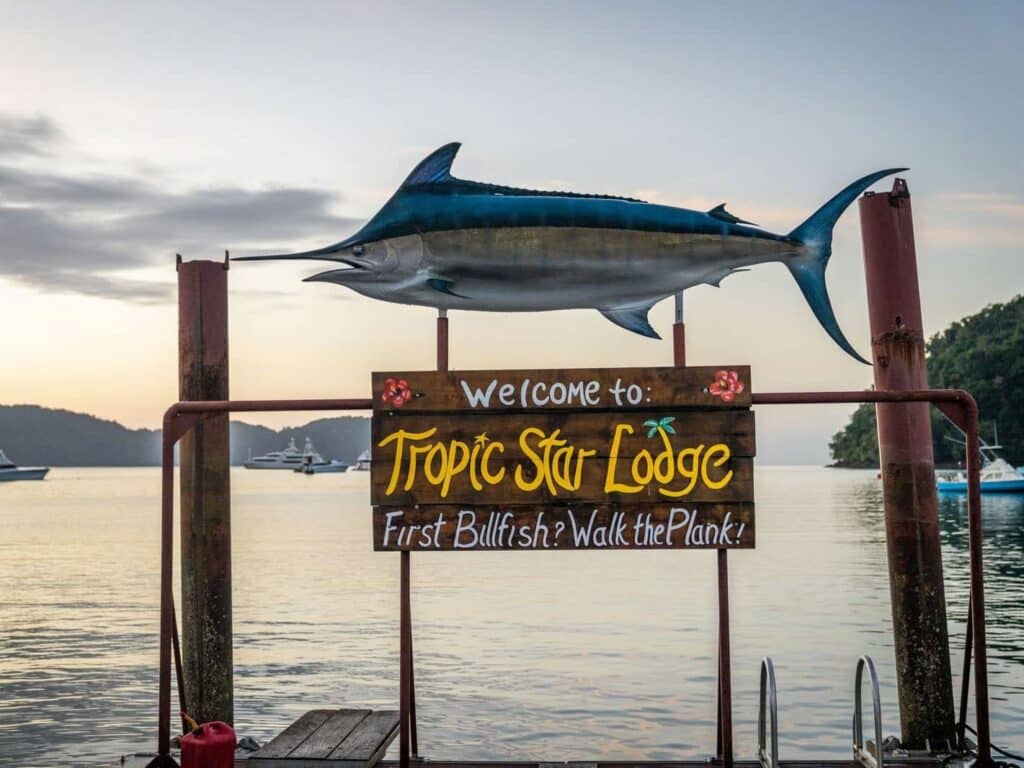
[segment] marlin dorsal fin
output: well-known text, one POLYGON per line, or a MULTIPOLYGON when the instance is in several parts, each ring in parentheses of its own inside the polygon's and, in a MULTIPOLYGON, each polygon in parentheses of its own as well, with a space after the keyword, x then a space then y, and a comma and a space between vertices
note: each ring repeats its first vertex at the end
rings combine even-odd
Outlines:
POLYGON ((724 222, 732 224, 749 224, 753 225, 753 222, 743 220, 735 216, 726 210, 726 203, 722 203, 707 212, 709 216, 724 222))
POLYGON ((450 171, 451 166, 461 146, 460 142, 452 142, 441 147, 430 154, 419 163, 403 183, 401 187, 423 184, 437 183, 450 180, 452 177, 450 171))

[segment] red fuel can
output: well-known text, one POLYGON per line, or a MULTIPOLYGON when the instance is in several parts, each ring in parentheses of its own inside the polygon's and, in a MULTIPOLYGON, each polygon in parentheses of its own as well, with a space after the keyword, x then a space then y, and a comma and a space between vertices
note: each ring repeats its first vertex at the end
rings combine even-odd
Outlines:
POLYGON ((236 734, 231 726, 223 722, 216 721, 203 724, 191 733, 185 735, 181 741, 181 768, 233 768, 236 743, 236 734))

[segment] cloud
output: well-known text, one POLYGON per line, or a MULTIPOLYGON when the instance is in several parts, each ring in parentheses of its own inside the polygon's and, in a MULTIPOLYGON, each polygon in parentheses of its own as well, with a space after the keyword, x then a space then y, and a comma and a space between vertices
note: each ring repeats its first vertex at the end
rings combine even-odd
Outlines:
POLYGON ((963 192, 944 195, 941 199, 945 202, 949 202, 969 209, 1007 218, 1018 219, 1024 219, 1024 198, 1014 195, 998 193, 982 193, 963 192))
POLYGON ((43 115, 29 117, 0 113, 0 157, 31 156, 48 155, 53 146, 63 138, 63 134, 53 120, 43 115))
POLYGON ((175 252, 218 254, 224 250, 255 252, 289 246, 315 238, 328 242, 341 239, 359 223, 331 212, 339 197, 323 189, 296 187, 253 189, 230 186, 197 188, 183 192, 170 192, 147 177, 127 174, 65 174, 16 162, 42 157, 63 134, 48 117, 19 118, 0 116, 0 277, 43 291, 73 293, 144 303, 170 300, 173 276, 165 283, 132 279, 130 271, 169 263, 175 252))

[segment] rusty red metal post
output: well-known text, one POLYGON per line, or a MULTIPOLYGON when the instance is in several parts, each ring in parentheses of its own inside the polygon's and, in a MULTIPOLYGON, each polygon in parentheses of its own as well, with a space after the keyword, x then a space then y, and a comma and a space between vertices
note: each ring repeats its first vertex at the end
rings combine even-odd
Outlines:
POLYGON ((732 710, 730 621, 728 577, 728 554, 726 549, 717 549, 719 636, 718 733, 718 760, 727 768, 733 766, 733 743, 732 710))
POLYGON ((161 536, 161 549, 160 564, 161 572, 159 658, 158 675, 158 738, 157 757, 148 764, 147 768, 178 765, 170 757, 170 694, 172 635, 175 620, 174 613, 172 585, 173 555, 173 496, 174 446, 178 437, 172 434, 173 419, 165 414, 162 433, 161 536))
MULTIPOLYGON (((726 767, 733 765, 733 746, 731 692, 731 654, 728 583, 728 552, 720 548, 717 552, 718 605, 719 620, 718 625, 718 677, 716 699, 716 760, 726 767)), ((673 360, 676 367, 684 367, 686 362, 684 307, 684 297, 681 291, 675 297, 675 314, 673 328, 673 360)))
POLYGON ((967 452, 970 567, 971 574, 970 609, 971 626, 969 630, 973 642, 969 644, 965 654, 970 657, 970 644, 974 645, 975 671, 975 715, 977 723, 978 756, 975 766, 992 765, 989 711, 983 555, 983 525, 981 513, 981 498, 980 475, 982 460, 980 451, 979 416, 976 402, 972 399, 964 408, 964 420, 966 424, 965 448, 967 452))
POLYGON ((446 310, 441 310, 437 318, 436 331, 436 343, 437 349, 436 354, 437 370, 442 371, 449 371, 449 330, 448 319, 446 310))
POLYGON ((412 657, 410 644, 411 634, 410 559, 408 551, 403 551, 400 556, 400 683, 399 699, 400 717, 399 755, 401 768, 407 768, 410 762, 411 710, 412 691, 411 693, 412 657))
MULTIPOLYGON (((402 551, 400 555, 400 710, 399 761, 401 768, 408 768, 411 756, 418 756, 418 734, 416 712, 414 661, 411 613, 411 556, 409 551, 402 551)), ((436 322, 436 366, 439 371, 449 370, 449 341, 447 312, 441 309, 436 322)))
MULTIPOLYGON (((180 458, 181 575, 183 663, 192 717, 199 722, 234 721, 233 690, 229 416, 225 413, 206 417, 181 439, 180 458)), ((179 310, 179 376, 181 400, 226 400, 228 396, 228 315, 226 262, 196 261, 178 264, 179 310)))
MULTIPOLYGON (((882 472, 891 596, 903 745, 915 749, 954 741, 952 680, 947 629, 930 411, 927 402, 910 403, 879 403, 876 407, 880 464, 882 472)), ((897 178, 890 194, 866 194, 859 200, 876 389, 890 391, 928 388, 923 328, 910 197, 905 181, 897 178)))
POLYGON ((674 366, 683 367, 686 365, 685 358, 685 337, 684 304, 683 292, 678 292, 675 297, 675 311, 673 329, 673 350, 674 366))

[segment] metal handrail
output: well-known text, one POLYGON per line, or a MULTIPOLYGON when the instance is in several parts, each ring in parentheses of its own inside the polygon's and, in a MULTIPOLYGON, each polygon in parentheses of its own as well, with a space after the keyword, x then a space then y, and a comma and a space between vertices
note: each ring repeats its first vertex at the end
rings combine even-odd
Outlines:
POLYGON ((760 673, 759 707, 758 724, 758 743, 757 756, 762 768, 779 768, 777 689, 773 663, 772 658, 767 656, 762 659, 760 673), (770 752, 766 752, 766 704, 769 708, 771 731, 770 752))
POLYGON ((855 708, 853 718, 853 755, 854 761, 868 768, 884 768, 882 737, 881 704, 878 678, 874 663, 870 656, 864 655, 857 662, 855 681, 855 708), (863 734, 862 701, 862 680, 865 666, 868 670, 872 693, 876 756, 872 754, 865 748, 863 734))

